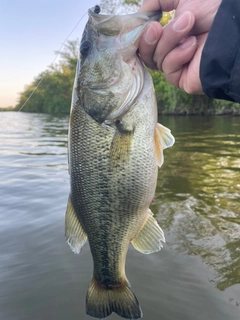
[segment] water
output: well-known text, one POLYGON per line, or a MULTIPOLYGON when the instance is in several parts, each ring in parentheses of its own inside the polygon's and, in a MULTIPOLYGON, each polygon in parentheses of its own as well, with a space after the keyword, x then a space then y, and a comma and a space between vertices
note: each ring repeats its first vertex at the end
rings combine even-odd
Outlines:
MULTIPOLYGON (((161 252, 145 256, 131 247, 128 254, 126 270, 129 279, 142 307, 145 320, 227 320, 239 320, 240 310, 240 178, 240 118, 224 117, 166 117, 161 119, 162 123, 171 129, 177 141, 173 148, 166 150, 164 166, 159 170, 159 179, 152 210, 164 231, 167 242, 161 252)), ((85 315, 85 297, 92 270, 92 263, 88 245, 85 245, 80 255, 74 255, 64 241, 64 217, 69 189, 69 179, 67 169, 67 140, 68 118, 24 113, 2 113, 0 115, 0 129, 5 128, 6 122, 10 122, 4 132, 0 132, 0 298, 0 319, 9 320, 80 320, 92 319, 85 315)), ((109 320, 120 319, 116 314, 110 316, 109 320)))

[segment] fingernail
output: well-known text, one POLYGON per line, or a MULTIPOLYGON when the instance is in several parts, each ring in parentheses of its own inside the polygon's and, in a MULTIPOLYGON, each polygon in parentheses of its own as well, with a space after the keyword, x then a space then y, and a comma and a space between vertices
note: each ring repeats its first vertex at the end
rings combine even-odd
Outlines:
POLYGON ((186 12, 178 18, 177 19, 175 23, 173 25, 173 29, 178 32, 181 31, 182 31, 187 28, 190 22, 190 18, 191 18, 190 12, 186 12))
POLYGON ((147 28, 143 35, 144 40, 149 44, 152 45, 156 43, 158 39, 158 36, 157 31, 155 27, 155 26, 150 24, 147 28))
POLYGON ((184 41, 185 42, 180 43, 180 47, 183 49, 187 49, 195 45, 196 43, 196 37, 192 36, 188 38, 184 41))

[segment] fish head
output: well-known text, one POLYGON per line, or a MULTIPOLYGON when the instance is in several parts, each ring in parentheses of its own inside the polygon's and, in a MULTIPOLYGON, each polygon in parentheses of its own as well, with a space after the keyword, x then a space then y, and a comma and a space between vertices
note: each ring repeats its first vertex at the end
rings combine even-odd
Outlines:
POLYGON ((100 123, 105 121, 114 119, 125 113, 132 104, 141 90, 143 83, 143 66, 136 54, 138 47, 140 37, 144 30, 147 24, 151 21, 160 19, 161 15, 161 11, 123 15, 108 15, 100 14, 100 7, 96 6, 88 11, 89 18, 84 30, 80 46, 80 52, 76 74, 73 97, 73 104, 78 102, 84 110, 94 119, 100 123))

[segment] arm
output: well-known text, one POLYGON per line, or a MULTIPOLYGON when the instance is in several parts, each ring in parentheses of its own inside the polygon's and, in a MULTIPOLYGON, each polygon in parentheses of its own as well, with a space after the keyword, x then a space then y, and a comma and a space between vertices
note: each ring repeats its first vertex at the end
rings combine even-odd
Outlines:
POLYGON ((203 90, 209 97, 233 101, 240 102, 240 1, 223 0, 217 13, 208 37, 205 45, 203 49, 200 68, 200 76, 203 90))

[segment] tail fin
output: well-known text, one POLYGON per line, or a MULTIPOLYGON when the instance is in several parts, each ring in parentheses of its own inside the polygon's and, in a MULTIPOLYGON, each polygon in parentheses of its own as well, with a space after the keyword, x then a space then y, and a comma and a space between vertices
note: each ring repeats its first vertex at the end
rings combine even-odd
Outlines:
POLYGON ((120 286, 116 287, 112 289, 107 289, 99 284, 97 282, 94 278, 92 278, 88 291, 86 299, 86 312, 89 316, 100 319, 103 319, 107 317, 113 312, 126 319, 138 319, 142 317, 142 311, 137 299, 133 292, 131 291, 129 283, 126 281, 120 286))

